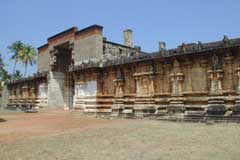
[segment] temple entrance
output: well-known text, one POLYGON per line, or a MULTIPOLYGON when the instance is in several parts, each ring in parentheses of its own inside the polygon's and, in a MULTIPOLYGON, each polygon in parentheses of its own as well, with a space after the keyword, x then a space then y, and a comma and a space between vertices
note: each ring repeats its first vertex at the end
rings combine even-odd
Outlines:
POLYGON ((70 47, 69 43, 65 43, 54 47, 54 49, 51 53, 52 60, 50 77, 49 78, 49 106, 61 108, 64 107, 64 109, 69 109, 73 107, 73 98, 74 84, 72 75, 69 71, 69 67, 72 63, 72 50, 70 47))

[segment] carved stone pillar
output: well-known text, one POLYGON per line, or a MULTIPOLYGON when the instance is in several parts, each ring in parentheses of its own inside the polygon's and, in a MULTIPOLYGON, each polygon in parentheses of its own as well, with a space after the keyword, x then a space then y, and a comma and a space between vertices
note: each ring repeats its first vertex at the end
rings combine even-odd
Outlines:
POLYGON ((235 104, 233 108, 232 107, 233 114, 232 112, 232 116, 236 116, 239 117, 240 115, 240 67, 237 67, 235 71, 236 71, 235 77, 236 76, 238 80, 237 84, 236 93, 237 95, 235 99, 235 104))
POLYGON ((173 74, 170 74, 172 85, 172 95, 181 95, 183 90, 182 88, 184 87, 182 87, 183 83, 183 74, 181 73, 175 73, 177 74, 171 73, 173 74))
POLYGON ((171 89, 172 87, 172 92, 171 90, 172 95, 176 95, 178 93, 177 90, 177 81, 175 77, 175 74, 171 73, 173 74, 170 74, 170 76, 172 85, 171 89))
POLYGON ((186 91, 188 92, 192 92, 193 88, 192 90, 192 63, 189 61, 185 64, 186 66, 187 73, 186 78, 187 78, 186 81, 187 85, 186 83, 186 91))
POLYGON ((210 79, 210 94, 222 94, 222 85, 223 71, 220 69, 216 70, 208 70, 208 76, 209 74, 208 78, 210 79))
POLYGON ((120 68, 117 72, 117 76, 115 80, 114 79, 115 87, 115 95, 118 96, 122 96, 124 93, 124 85, 125 79, 123 73, 121 69, 120 68))
POLYGON ((154 94, 155 90, 154 84, 154 80, 155 76, 151 76, 153 75, 149 76, 150 85, 149 83, 150 87, 149 85, 149 92, 152 96, 154 94))
POLYGON ((104 80, 104 79, 102 71, 97 71, 97 84, 98 82, 97 89, 97 95, 102 95, 103 94, 104 80))
POLYGON ((115 95, 118 96, 122 96, 124 93, 124 80, 122 79, 117 79, 113 81, 115 82, 115 95))
POLYGON ((159 90, 160 94, 164 93, 164 74, 162 70, 161 70, 157 73, 159 74, 159 78, 160 82, 158 83, 159 87, 159 90))
POLYGON ((123 96, 125 92, 124 90, 125 80, 124 75, 121 69, 120 68, 117 72, 117 76, 115 80, 114 79, 115 89, 115 97, 113 105, 111 109, 112 109, 112 111, 111 115, 114 116, 118 116, 123 108, 124 108, 124 101, 123 96))
POLYGON ((182 88, 183 84, 183 73, 177 73, 176 77, 177 79, 177 80, 178 94, 182 94, 183 90, 183 86, 182 88))
POLYGON ((31 96, 32 98, 36 98, 36 89, 37 88, 33 87, 31 89, 31 96))
POLYGON ((26 85, 22 87, 23 94, 23 98, 28 98, 29 94, 28 93, 29 87, 26 85))
POLYGON ((236 70, 236 75, 238 79, 237 90, 237 94, 240 94, 240 68, 239 66, 236 70))
POLYGON ((229 55, 228 55, 223 59, 225 60, 226 74, 226 82, 227 80, 226 85, 226 90, 229 91, 233 91, 233 74, 232 72, 233 68, 232 69, 233 61, 234 57, 229 55))
POLYGON ((136 85, 136 94, 138 94, 142 91, 140 91, 140 86, 139 77, 135 77, 136 85))
POLYGON ((220 69, 218 70, 217 71, 217 77, 218 85, 218 89, 221 93, 223 89, 222 87, 223 73, 224 72, 220 69))
POLYGON ((202 77, 202 90, 203 92, 207 92, 208 90, 208 82, 207 84, 208 80, 207 75, 207 70, 208 60, 206 59, 201 58, 200 61, 200 65, 202 69, 203 76, 202 77))
POLYGON ((20 94, 20 89, 17 85, 16 90, 16 99, 20 99, 21 95, 20 96, 21 92, 20 94))

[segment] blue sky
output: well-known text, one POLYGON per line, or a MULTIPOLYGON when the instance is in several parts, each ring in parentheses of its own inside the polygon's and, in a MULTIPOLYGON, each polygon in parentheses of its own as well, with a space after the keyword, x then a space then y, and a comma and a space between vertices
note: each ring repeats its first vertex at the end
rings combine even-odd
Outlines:
MULTIPOLYGON (((76 25, 80 29, 93 24, 98 24, 104 26, 104 35, 111 41, 122 43, 123 39, 122 31, 126 28, 130 28, 134 31, 133 36, 134 44, 141 46, 144 51, 150 52, 158 50, 158 41, 165 41, 167 44, 167 48, 173 48, 179 45, 183 42, 187 43, 201 41, 203 42, 214 41, 222 39, 224 34, 228 35, 230 39, 240 37, 240 1, 236 0, 147 0, 120 0, 116 1, 110 0, 98 0, 94 1, 72 0, 63 1, 57 0, 3 0, 0 4, 0 52, 3 56, 5 61, 8 65, 8 70, 12 72, 13 62, 8 60, 10 56, 6 49, 8 45, 17 40, 33 45, 34 47, 38 47, 46 42, 47 38, 55 34, 76 25)), ((31 74, 36 71, 36 66, 29 68, 28 73, 31 74)), ((17 68, 23 70, 23 68, 20 64, 17 68)))

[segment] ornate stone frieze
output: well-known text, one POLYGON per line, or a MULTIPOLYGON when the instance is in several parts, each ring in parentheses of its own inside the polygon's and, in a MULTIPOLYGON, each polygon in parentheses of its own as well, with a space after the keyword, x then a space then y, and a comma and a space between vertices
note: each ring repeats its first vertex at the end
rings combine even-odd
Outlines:
POLYGON ((153 95, 154 93, 154 83, 155 73, 151 72, 145 72, 141 73, 136 73, 132 75, 135 77, 136 83, 136 94, 141 96, 142 95, 153 95))

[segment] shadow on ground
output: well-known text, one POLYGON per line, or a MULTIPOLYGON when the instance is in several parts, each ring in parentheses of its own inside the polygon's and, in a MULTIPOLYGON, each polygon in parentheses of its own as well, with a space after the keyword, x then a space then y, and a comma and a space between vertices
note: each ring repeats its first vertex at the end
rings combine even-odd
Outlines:
POLYGON ((6 120, 1 118, 0 117, 0 122, 6 122, 6 120))

